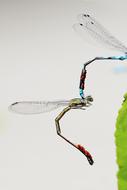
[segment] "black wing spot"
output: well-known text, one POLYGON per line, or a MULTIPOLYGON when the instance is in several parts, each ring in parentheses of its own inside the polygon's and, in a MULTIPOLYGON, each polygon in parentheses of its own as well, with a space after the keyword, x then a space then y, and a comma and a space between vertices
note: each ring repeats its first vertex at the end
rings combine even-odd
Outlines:
POLYGON ((90 15, 86 14, 82 15, 85 17, 90 17, 90 15))
POLYGON ((13 106, 17 104, 19 103, 17 102, 16 102, 11 105, 13 106))

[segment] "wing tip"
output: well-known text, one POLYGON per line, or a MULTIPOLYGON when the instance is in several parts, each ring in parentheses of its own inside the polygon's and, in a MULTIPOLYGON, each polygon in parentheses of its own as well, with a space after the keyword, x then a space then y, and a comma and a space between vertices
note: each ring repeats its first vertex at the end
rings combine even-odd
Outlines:
POLYGON ((10 105, 13 106, 19 103, 17 102, 15 102, 10 105))
POLYGON ((13 108, 13 106, 17 105, 19 102, 15 102, 13 103, 8 107, 8 111, 17 113, 19 112, 16 112, 13 108))

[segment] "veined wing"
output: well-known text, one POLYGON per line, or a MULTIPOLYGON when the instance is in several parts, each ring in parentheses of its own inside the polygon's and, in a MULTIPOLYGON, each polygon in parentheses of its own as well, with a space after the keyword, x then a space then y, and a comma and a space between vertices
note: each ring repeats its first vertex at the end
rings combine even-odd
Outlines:
POLYGON ((86 14, 80 14, 78 17, 78 19, 80 23, 76 24, 73 25, 73 29, 74 28, 76 32, 81 33, 83 34, 84 32, 84 36, 88 34, 95 39, 101 43, 102 43, 118 51, 120 51, 124 53, 127 53, 127 47, 122 44, 119 40, 112 35, 98 22, 92 17, 90 15, 86 14))
POLYGON ((69 104, 69 101, 64 100, 61 100, 57 101, 26 101, 16 102, 10 105, 9 107, 9 111, 10 111, 20 114, 37 114, 51 111, 58 108, 62 106, 65 106, 69 104))

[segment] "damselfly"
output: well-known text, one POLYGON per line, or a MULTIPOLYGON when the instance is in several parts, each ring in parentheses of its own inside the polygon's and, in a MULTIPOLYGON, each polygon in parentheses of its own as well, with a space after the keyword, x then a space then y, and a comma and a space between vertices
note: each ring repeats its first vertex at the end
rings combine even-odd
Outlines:
MULTIPOLYGON (((84 66, 82 70, 80 82, 80 88, 79 86, 80 92, 81 99, 82 98, 84 98, 84 91, 83 93, 84 87, 84 80, 83 82, 82 80, 82 76, 84 78, 83 81, 84 79, 85 81, 85 77, 83 76, 85 76, 86 66, 93 62, 97 60, 120 60, 122 61, 127 59, 127 48, 125 45, 112 35, 111 35, 109 31, 102 26, 99 22, 94 19, 94 18, 87 14, 80 14, 78 17, 78 19, 79 23, 73 25, 74 30, 79 34, 84 37, 89 35, 90 36, 100 43, 113 49, 123 53, 123 55, 122 56, 118 56, 102 57, 96 57, 91 60, 90 60, 84 64, 84 66)), ((124 71, 124 69, 121 70, 124 71)))
POLYGON ((91 96, 87 96, 87 97, 83 99, 77 98, 69 100, 55 101, 28 101, 16 102, 10 105, 9 108, 10 111, 21 114, 38 114, 51 111, 60 107, 65 106, 66 106, 60 114, 56 117, 55 122, 56 126, 56 130, 57 134, 61 137, 67 142, 77 149, 81 151, 86 157, 90 165, 94 164, 93 163, 93 160, 91 155, 84 147, 79 144, 75 144, 73 143, 64 136, 61 133, 60 125, 59 123, 60 119, 64 116, 65 113, 72 109, 81 109, 85 110, 85 108, 90 106, 91 104, 92 106, 91 102, 93 102, 93 98, 91 96))

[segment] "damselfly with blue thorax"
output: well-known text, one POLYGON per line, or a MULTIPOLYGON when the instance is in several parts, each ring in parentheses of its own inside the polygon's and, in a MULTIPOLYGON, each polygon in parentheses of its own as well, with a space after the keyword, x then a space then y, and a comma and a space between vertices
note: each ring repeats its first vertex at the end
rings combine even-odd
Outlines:
MULTIPOLYGON (((79 23, 74 24, 73 27, 76 32, 81 36, 86 38, 89 36, 90 38, 90 36, 100 43, 110 48, 111 49, 113 49, 122 53, 123 55, 118 56, 102 57, 96 57, 92 59, 85 63, 81 74, 79 90, 80 90, 80 94, 81 98, 83 98, 85 97, 84 92, 84 82, 86 75, 86 66, 97 60, 118 60, 122 61, 127 59, 127 47, 115 37, 97 21, 92 17, 88 14, 81 14, 77 16, 79 23)), ((127 67, 119 67, 117 71, 117 72, 122 71, 126 72, 127 71, 127 67)))

